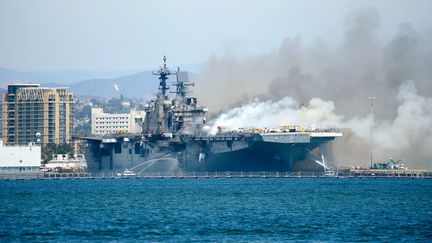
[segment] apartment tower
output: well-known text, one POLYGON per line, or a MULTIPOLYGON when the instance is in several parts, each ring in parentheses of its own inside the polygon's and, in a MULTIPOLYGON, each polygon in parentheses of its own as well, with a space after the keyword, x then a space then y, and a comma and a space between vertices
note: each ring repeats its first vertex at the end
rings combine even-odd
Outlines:
POLYGON ((8 86, 8 92, 3 96, 2 109, 2 140, 8 144, 26 144, 30 142, 37 142, 41 144, 47 144, 51 143, 55 144, 70 143, 72 134, 74 115, 74 95, 65 88, 50 88, 40 87, 39 84, 12 84, 8 86))

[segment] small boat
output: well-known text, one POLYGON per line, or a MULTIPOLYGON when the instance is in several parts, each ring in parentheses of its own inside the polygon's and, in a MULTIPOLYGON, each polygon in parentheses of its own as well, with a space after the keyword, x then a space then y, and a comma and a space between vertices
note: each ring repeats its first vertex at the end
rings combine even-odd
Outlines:
POLYGON ((131 170, 126 169, 123 173, 117 173, 116 175, 119 177, 134 177, 137 175, 131 170))

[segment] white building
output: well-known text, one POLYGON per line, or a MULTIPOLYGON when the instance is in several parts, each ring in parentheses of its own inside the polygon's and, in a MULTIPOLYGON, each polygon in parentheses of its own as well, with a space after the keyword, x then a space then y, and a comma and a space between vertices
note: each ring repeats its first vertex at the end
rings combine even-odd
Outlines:
POLYGON ((86 171, 87 167, 87 163, 85 158, 83 154, 76 154, 74 158, 70 158, 68 154, 54 154, 52 160, 48 161, 48 163, 44 166, 46 171, 49 171, 57 168, 61 168, 64 170, 71 170, 77 172, 82 171, 86 171))
POLYGON ((99 135, 121 133, 141 133, 141 127, 135 122, 135 118, 138 116, 142 118, 146 116, 144 111, 131 110, 130 113, 126 113, 120 114, 116 113, 114 114, 108 113, 104 113, 103 108, 92 108, 91 113, 91 133, 94 135, 99 135))
POLYGON ((32 143, 26 146, 7 146, 2 143, 4 142, 0 140, 0 174, 9 173, 37 173, 40 171, 41 161, 41 146, 36 146, 32 143))

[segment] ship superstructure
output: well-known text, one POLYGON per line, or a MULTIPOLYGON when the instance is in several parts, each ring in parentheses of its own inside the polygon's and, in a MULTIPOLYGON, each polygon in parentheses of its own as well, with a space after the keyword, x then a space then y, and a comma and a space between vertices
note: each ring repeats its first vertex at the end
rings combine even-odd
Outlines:
POLYGON ((143 132, 146 137, 167 137, 172 138, 174 134, 177 135, 182 132, 182 129, 186 129, 188 125, 198 121, 205 123, 205 116, 208 110, 206 107, 198 106, 196 97, 186 97, 189 92, 188 87, 193 86, 195 83, 189 82, 188 73, 180 70, 174 71, 169 70, 166 65, 166 57, 164 57, 164 63, 158 71, 153 72, 153 74, 159 76, 159 91, 155 100, 153 100, 145 106, 146 115, 143 124, 143 132), (172 85, 176 86, 176 90, 170 93, 176 94, 171 99, 168 94, 169 87, 167 81, 170 75, 176 75, 176 82, 172 85))
POLYGON ((129 168, 138 174, 147 172, 222 171, 292 171, 294 166, 300 161, 315 164, 319 164, 326 173, 331 173, 331 141, 343 134, 335 130, 318 130, 304 131, 298 128, 256 129, 238 131, 220 130, 215 134, 210 133, 206 118, 208 108, 198 104, 197 98, 189 96, 190 92, 189 88, 195 84, 188 79, 188 73, 180 70, 173 71, 167 68, 165 56, 163 66, 152 74, 159 76, 159 91, 154 99, 145 106, 146 117, 135 120, 142 128, 142 134, 117 136, 91 137, 84 138, 88 143, 86 157, 90 171, 117 171, 129 168), (172 84, 176 89, 169 92, 168 78, 174 76, 177 80, 172 84))

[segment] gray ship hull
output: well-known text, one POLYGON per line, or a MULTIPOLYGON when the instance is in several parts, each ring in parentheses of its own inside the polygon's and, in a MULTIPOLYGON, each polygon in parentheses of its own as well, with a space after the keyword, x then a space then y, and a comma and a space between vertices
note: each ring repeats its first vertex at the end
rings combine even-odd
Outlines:
POLYGON ((207 171, 211 172, 224 171, 292 171, 294 164, 298 161, 305 159, 309 149, 312 150, 320 145, 316 144, 301 145, 295 144, 279 144, 264 142, 257 142, 247 148, 233 151, 218 153, 207 153, 201 161, 195 157, 199 157, 199 153, 195 150, 188 152, 189 159, 184 159, 180 161, 185 169, 188 171, 207 171))
MULTIPOLYGON (((89 172, 106 172, 111 171, 116 172, 132 168, 137 174, 148 172, 176 172, 205 171, 209 172, 238 171, 292 171, 294 166, 297 162, 309 159, 312 151, 318 151, 318 158, 323 154, 321 150, 326 147, 335 137, 334 135, 314 137, 307 133, 287 133, 283 134, 266 134, 228 135, 212 137, 187 137, 180 140, 169 140, 153 142, 149 141, 143 142, 133 138, 126 138, 122 137, 109 139, 86 138, 88 145, 86 153, 89 172)), ((309 163, 315 163, 312 159, 309 163)), ((330 157, 325 158, 330 161, 330 157)))

